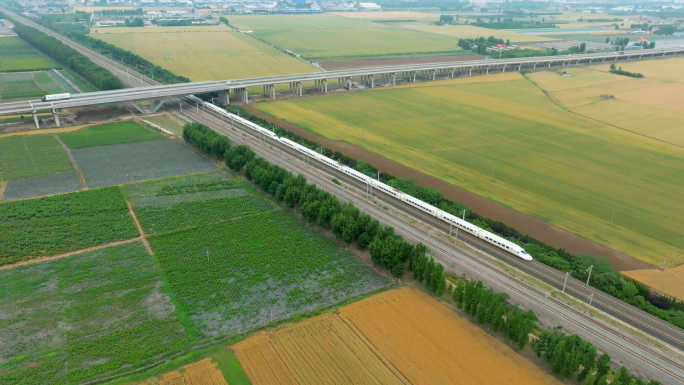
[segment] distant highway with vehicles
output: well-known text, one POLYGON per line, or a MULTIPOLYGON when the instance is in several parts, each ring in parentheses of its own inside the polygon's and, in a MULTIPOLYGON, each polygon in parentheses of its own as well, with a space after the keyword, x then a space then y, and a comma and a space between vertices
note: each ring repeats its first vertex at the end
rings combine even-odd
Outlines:
POLYGON ((114 74, 136 86, 135 90, 127 89, 74 94, 65 99, 55 98, 48 95, 41 100, 0 103, 0 114, 10 114, 25 113, 43 109, 79 107, 112 103, 121 103, 148 100, 160 100, 212 92, 223 92, 227 101, 229 93, 235 94, 240 102, 249 102, 248 90, 255 87, 262 87, 270 96, 275 97, 275 85, 290 83, 295 93, 303 95, 302 84, 314 82, 321 92, 328 92, 328 81, 335 80, 340 86, 349 88, 354 78, 362 77, 365 83, 372 86, 381 79, 389 84, 395 84, 397 77, 414 83, 419 76, 434 80, 442 78, 511 71, 562 68, 573 65, 632 60, 680 55, 684 53, 684 47, 670 49, 656 49, 575 55, 562 55, 554 56, 437 63, 391 66, 332 71, 232 80, 191 82, 166 85, 149 85, 142 83, 137 75, 131 76, 132 70, 119 63, 114 69, 110 69, 114 74))
MULTIPOLYGON (((258 139, 249 144, 271 162, 280 164, 289 169, 306 175, 309 180, 328 190, 336 188, 335 193, 355 202, 366 211, 401 230, 411 234, 411 238, 423 242, 435 252, 465 268, 472 270, 511 291, 527 297, 541 308, 567 320, 602 342, 622 350, 643 367, 652 368, 664 382, 673 384, 684 383, 684 365, 654 343, 646 344, 603 322, 597 320, 578 309, 569 306, 505 272, 506 269, 486 261, 469 251, 431 236, 399 216, 367 203, 337 187, 331 186, 330 177, 336 177, 344 183, 364 191, 364 184, 343 172, 326 167, 320 162, 311 162, 311 170, 289 161, 288 157, 305 160, 300 153, 277 140, 273 140, 240 123, 234 123, 235 132, 230 127, 229 118, 209 109, 201 108, 192 99, 184 98, 180 103, 186 102, 183 114, 191 119, 207 125, 237 142, 244 141, 243 132, 253 135, 258 139), (330 176, 322 179, 317 172, 325 173, 330 176), (258 141, 268 141, 268 145, 262 146, 258 141), (268 147, 276 151, 270 153, 268 147)), ((592 301, 591 305, 634 327, 639 330, 680 350, 684 349, 684 330, 670 324, 570 277, 565 285, 565 292, 582 301, 592 301)), ((535 261, 525 261, 487 243, 465 231, 460 231, 457 238, 489 255, 508 263, 538 279, 548 283, 560 291, 566 281, 564 273, 535 261)), ((131 70, 119 63, 102 56, 28 20, 26 24, 36 27, 68 44, 119 76, 124 83, 132 87, 145 85, 139 88, 111 91, 124 100, 126 93, 149 93, 151 89, 182 86, 178 85, 161 86, 153 80, 136 73, 131 77, 131 70)), ((450 230, 447 223, 406 203, 383 194, 374 193, 379 201, 446 233, 450 230)), ((648 49, 647 53, 674 55, 684 53, 684 49, 669 52, 648 49)), ((199 82, 204 90, 215 86, 214 82, 199 82)), ((65 103, 82 98, 75 94, 69 99, 53 103, 65 103)), ((101 92, 81 95, 100 94, 100 104, 109 96, 101 92)), ((174 102, 173 108, 180 112, 180 106, 174 102)), ((611 54, 613 58, 624 56, 611 54)))
POLYGON ((65 98, 53 95, 47 95, 40 100, 0 103, 0 115, 9 114, 31 113, 37 110, 57 109, 116 103, 132 103, 145 100, 160 101, 156 108, 161 105, 161 101, 179 97, 214 92, 220 93, 224 102, 228 101, 231 94, 242 102, 249 102, 249 90, 262 87, 264 95, 275 98, 276 85, 289 83, 293 92, 297 95, 303 95, 303 83, 314 83, 317 90, 324 93, 328 91, 328 81, 336 81, 338 86, 350 88, 354 78, 360 78, 362 83, 373 87, 376 81, 391 85, 396 84, 397 79, 414 82, 419 78, 430 80, 511 71, 565 68, 574 65, 607 62, 616 62, 673 56, 684 54, 684 48, 655 49, 537 57, 401 65, 341 70, 234 80, 203 81, 163 85, 151 79, 147 79, 133 69, 82 46, 42 26, 15 13, 0 7, 1 10, 21 22, 54 37, 87 56, 94 62, 108 69, 125 83, 136 88, 76 94, 72 94, 65 98))

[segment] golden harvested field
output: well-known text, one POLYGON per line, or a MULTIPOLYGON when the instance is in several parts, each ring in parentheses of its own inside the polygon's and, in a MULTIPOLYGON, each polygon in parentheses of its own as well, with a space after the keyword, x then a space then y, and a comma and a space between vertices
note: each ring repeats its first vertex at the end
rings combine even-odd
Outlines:
POLYGON ((676 298, 680 300, 684 300, 684 264, 675 268, 667 269, 663 271, 656 269, 650 269, 626 271, 622 273, 629 277, 645 284, 663 293, 676 298))
MULTIPOLYGON (((146 28, 138 28, 132 33, 92 34, 90 35, 138 54, 148 60, 177 74, 185 76, 195 81, 235 79, 312 72, 319 70, 309 65, 250 37, 240 33, 230 32, 224 29, 211 32, 200 31, 178 33, 170 32, 148 33, 137 33, 146 28)), ((117 28, 117 30, 124 30, 127 28, 117 28)))
MULTIPOLYGON (((620 63, 619 65, 622 69, 627 71, 641 73, 648 79, 655 79, 664 81, 684 83, 684 71, 681 70, 684 68, 684 58, 679 57, 673 58, 634 62, 620 63)), ((592 67, 601 71, 608 72, 610 64, 605 64, 592 67)))
POLYGON ((268 336, 262 334, 250 338, 234 346, 233 348, 240 363, 253 385, 268 385, 272 384, 287 385, 296 385, 297 381, 292 373, 271 343, 268 336))
POLYGON ((488 384, 560 384, 554 379, 517 353, 423 292, 407 288, 389 291, 341 308, 337 313, 329 313, 286 327, 269 334, 259 334, 233 346, 235 353, 253 385, 336 384, 488 384))
POLYGON ((195 363, 184 366, 182 372, 178 371, 168 373, 163 375, 163 380, 159 382, 159 385, 228 385, 221 372, 217 367, 217 364, 209 358, 207 358, 195 363))
POLYGON ((678 146, 684 146, 684 130, 681 125, 684 118, 684 76, 678 68, 684 65, 684 59, 674 59, 627 63, 619 64, 624 70, 644 73, 646 78, 637 79, 608 73, 609 68, 607 64, 580 69, 570 69, 571 77, 564 77, 556 72, 540 72, 526 75, 564 107, 592 119, 610 124, 632 132, 678 146))
POLYGON ((509 39, 511 43, 532 42, 551 41, 556 39, 535 35, 518 33, 505 30, 497 30, 469 25, 456 25, 452 26, 432 26, 412 28, 412 29, 435 34, 467 39, 468 38, 488 37, 493 36, 504 40, 509 39))
POLYGON ((253 337, 233 347, 237 356, 254 385, 266 385, 280 383, 293 384, 403 384, 407 383, 401 374, 386 365, 372 346, 349 325, 335 314, 330 313, 288 327, 278 331, 273 336, 260 335, 253 337), (275 382, 276 377, 281 382, 275 382))
POLYGON ((510 385, 523 384, 560 384, 557 380, 535 366, 529 361, 467 320, 461 317, 425 293, 407 288, 386 292, 339 309, 341 318, 352 323, 365 338, 395 367, 413 384, 470 384, 477 385, 506 384, 510 385))

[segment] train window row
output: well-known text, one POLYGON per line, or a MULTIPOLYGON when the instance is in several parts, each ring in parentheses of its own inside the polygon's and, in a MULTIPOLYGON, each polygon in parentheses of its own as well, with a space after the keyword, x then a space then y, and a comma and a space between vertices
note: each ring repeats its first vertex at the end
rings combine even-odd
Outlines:
POLYGON ((409 203, 417 207, 419 207, 423 209, 428 211, 432 211, 431 209, 423 205, 416 203, 411 200, 405 200, 409 203))
POLYGON ((508 246, 504 245, 504 244, 493 239, 486 236, 485 237, 486 239, 491 241, 507 249, 512 249, 508 246))
POLYGON ((376 185, 376 187, 388 193, 396 196, 399 193, 397 193, 393 190, 386 188, 382 185, 376 185))

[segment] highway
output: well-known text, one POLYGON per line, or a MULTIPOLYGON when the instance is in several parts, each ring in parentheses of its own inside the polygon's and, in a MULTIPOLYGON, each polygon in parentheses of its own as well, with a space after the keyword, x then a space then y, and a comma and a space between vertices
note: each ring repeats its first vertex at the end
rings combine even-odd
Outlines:
MULTIPOLYGON (((473 73, 516 71, 523 69, 547 69, 594 62, 635 60, 684 54, 684 48, 655 49, 632 51, 553 56, 435 63, 389 66, 331 71, 242 79, 207 81, 161 85, 157 82, 148 82, 133 70, 100 54, 76 44, 48 29, 12 12, 0 7, 6 13, 25 24, 38 29, 60 40, 76 49, 98 64, 106 66, 125 83, 139 85, 134 91, 129 89, 93 92, 72 95, 71 99, 46 102, 40 100, 0 103, 0 115, 9 114, 29 113, 35 110, 56 109, 147 100, 161 100, 211 92, 220 92, 243 91, 240 95, 243 101, 247 101, 247 90, 256 87, 268 87, 286 83, 301 84, 307 82, 326 82, 332 79, 342 80, 343 85, 354 77, 404 76, 414 81, 418 73, 427 74, 428 78, 436 79, 439 72, 440 77, 469 76, 473 73)), ((389 82, 394 83, 395 79, 386 78, 389 82)))
MULTIPOLYGON (((302 173, 313 183, 336 194, 343 200, 352 200, 363 210, 385 223, 393 226, 408 239, 425 243, 433 253, 446 263, 454 263, 461 268, 471 271, 489 284, 525 297, 541 311, 552 313, 575 325, 582 335, 598 340, 597 346, 610 346, 619 348, 641 367, 655 371, 658 379, 667 383, 678 384, 684 383, 684 368, 681 362, 654 344, 646 344, 574 308, 507 273, 500 267, 475 253, 456 244, 436 238, 424 229, 402 216, 380 208, 348 190, 343 189, 331 182, 331 178, 335 177, 344 183, 362 191, 364 186, 343 174, 326 167, 312 159, 308 168, 298 160, 300 156, 278 142, 263 137, 253 139, 248 143, 259 155, 296 173, 302 173)), ((565 292, 585 302, 589 294, 594 292, 593 306, 636 328, 679 349, 684 348, 684 331, 608 295, 593 289, 571 278, 565 292)), ((537 262, 526 263, 462 232, 457 237, 462 241, 529 274, 554 286, 560 291, 566 274, 537 262)), ((254 136, 253 130, 235 125, 236 132, 215 113, 198 111, 192 106, 186 105, 182 113, 193 120, 201 122, 230 137, 235 144, 245 142, 242 131, 254 136)), ((118 74, 128 86, 144 85, 153 86, 159 83, 141 76, 127 77, 129 70, 119 63, 112 61, 84 48, 78 47, 95 61, 118 74)), ((448 234, 449 230, 444 223, 401 202, 379 194, 374 194, 376 199, 448 234)), ((116 91, 121 93, 138 91, 129 89, 116 91)), ((79 46, 70 41, 71 46, 79 46)), ((57 35, 62 40, 69 40, 57 35)))

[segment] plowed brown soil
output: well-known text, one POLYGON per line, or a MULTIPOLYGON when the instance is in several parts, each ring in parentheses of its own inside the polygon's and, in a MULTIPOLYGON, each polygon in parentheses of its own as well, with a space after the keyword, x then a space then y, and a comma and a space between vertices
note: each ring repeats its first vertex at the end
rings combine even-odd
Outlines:
POLYGON ((556 380, 505 345, 426 294, 412 289, 404 288, 383 293, 339 309, 341 318, 352 324, 413 384, 506 384, 510 385, 525 384, 561 384, 556 380))
POLYGON ((195 363, 184 366, 184 369, 183 373, 177 371, 169 373, 163 375, 163 379, 158 385, 228 385, 221 372, 217 367, 217 364, 209 358, 207 358, 195 363))
POLYGON ((651 266, 628 255, 582 237, 560 228, 506 207, 434 177, 415 170, 407 166, 380 156, 370 151, 362 149, 349 143, 326 139, 312 133, 292 124, 265 114, 249 105, 241 105, 251 113, 255 115, 305 138, 316 141, 324 146, 359 160, 369 162, 381 170, 402 178, 414 178, 418 184, 426 187, 435 188, 443 192, 447 198, 461 202, 480 214, 487 217, 501 221, 548 244, 563 248, 573 253, 592 254, 606 258, 617 270, 621 271, 652 268, 651 266))

